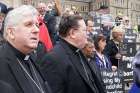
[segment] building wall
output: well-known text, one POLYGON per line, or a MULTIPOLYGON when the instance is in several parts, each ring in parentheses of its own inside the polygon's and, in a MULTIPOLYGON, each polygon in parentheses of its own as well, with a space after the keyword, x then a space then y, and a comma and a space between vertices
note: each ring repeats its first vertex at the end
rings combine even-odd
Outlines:
POLYGON ((93 8, 89 10, 95 10, 100 8, 100 6, 104 4, 105 5, 104 1, 105 3, 106 1, 106 5, 109 6, 110 10, 110 12, 113 16, 114 18, 119 14, 117 13, 121 13, 124 15, 122 16, 127 16, 129 17, 131 22, 132 22, 132 25, 136 25, 139 24, 140 26, 140 0, 96 0, 94 3, 93 1, 91 5, 92 7, 93 8))
POLYGON ((22 4, 24 4, 32 2, 32 0, 3 0, 1 1, 0 2, 1 2, 5 4, 9 7, 17 7, 21 5, 22 4))
POLYGON ((86 16, 88 14, 89 10, 89 3, 85 2, 69 1, 65 1, 63 7, 63 9, 69 8, 72 9, 70 8, 74 7, 76 8, 76 12, 77 11, 84 16, 86 16))
POLYGON ((112 13, 114 17, 116 17, 118 13, 122 13, 124 17, 125 16, 128 16, 130 18, 132 25, 135 25, 140 24, 140 0, 110 0, 111 1, 110 4, 111 15, 112 13))
POLYGON ((131 3, 131 12, 130 16, 132 20, 133 24, 140 24, 140 0, 136 0, 132 2, 131 3))
MULTIPOLYGON (((61 0, 63 7, 63 9, 67 8, 76 7, 76 10, 84 16, 86 16, 87 15, 89 11, 91 11, 99 9, 101 5, 105 5, 109 6, 110 10, 110 13, 114 16, 112 17, 116 17, 119 14, 117 13, 121 13, 125 16, 129 16, 130 20, 131 20, 133 25, 140 24, 140 0, 61 0)), ((0 2, 1 2, 5 3, 8 7, 12 6, 14 7, 21 6, 19 5, 29 3, 35 5, 40 1, 43 1, 47 3, 48 2, 52 0, 3 0, 1 1, 0 2)))
POLYGON ((37 3, 42 1, 43 2, 47 3, 48 2, 53 0, 3 0, 1 1, 0 2, 1 2, 5 4, 9 7, 13 6, 11 7, 17 7, 23 4, 30 4, 36 6, 37 3))

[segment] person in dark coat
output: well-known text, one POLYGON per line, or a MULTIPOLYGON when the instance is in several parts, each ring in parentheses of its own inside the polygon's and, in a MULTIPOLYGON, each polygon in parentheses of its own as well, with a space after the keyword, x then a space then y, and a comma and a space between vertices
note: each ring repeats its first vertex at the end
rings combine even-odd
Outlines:
POLYGON ((59 35, 58 31, 59 29, 59 25, 61 18, 62 10, 61 6, 61 2, 60 1, 62 0, 56 0, 52 1, 52 3, 48 3, 47 8, 48 6, 48 9, 44 17, 44 20, 48 29, 50 37, 52 41, 53 45, 55 45, 58 41, 59 43, 59 36, 57 35, 59 35))
POLYGON ((10 92, 8 93, 51 93, 50 89, 47 83, 42 76, 38 68, 33 61, 34 60, 30 54, 37 48, 39 39, 39 33, 38 22, 37 20, 38 14, 37 10, 33 7, 29 5, 24 5, 17 8, 16 8, 8 13, 5 19, 4 33, 4 37, 6 41, 1 47, 0 45, 0 83, 2 83, 2 85, 0 87, 4 89, 0 90, 3 93, 7 93, 8 89, 10 92))
POLYGON ((60 31, 59 29, 60 36, 61 38, 59 42, 42 60, 40 67, 42 70, 43 75, 46 79, 51 88, 54 93, 105 93, 103 88, 97 75, 96 74, 89 65, 86 59, 81 50, 85 45, 87 43, 86 26, 84 21, 82 17, 78 15, 74 15, 72 16, 62 17, 62 19, 60 23, 60 31))
POLYGON ((7 6, 4 4, 0 2, 0 31, 2 29, 2 25, 5 17, 8 11, 7 6))
POLYGON ((0 45, 4 43, 3 33, 4 19, 8 11, 7 6, 4 4, 0 2, 0 45))
POLYGON ((95 42, 91 39, 93 38, 88 38, 87 41, 88 41, 84 48, 82 50, 84 54, 87 59, 87 60, 93 71, 94 72, 95 72, 98 77, 99 81, 100 79, 100 83, 101 83, 103 88, 106 88, 104 87, 105 85, 101 76, 101 72, 97 64, 96 63, 96 52, 94 51, 96 51, 94 43, 95 42))
POLYGON ((86 20, 85 21, 87 29, 87 35, 94 40, 98 33, 94 31, 94 27, 93 29, 94 25, 93 19, 94 18, 90 17, 86 20))
POLYGON ((107 53, 107 57, 108 55, 112 64, 112 66, 114 66, 118 67, 119 61, 120 60, 122 55, 121 54, 120 47, 122 44, 123 39, 124 31, 122 28, 118 27, 114 27, 112 31, 112 35, 113 39, 112 38, 109 42, 108 40, 105 50, 106 55, 107 53))

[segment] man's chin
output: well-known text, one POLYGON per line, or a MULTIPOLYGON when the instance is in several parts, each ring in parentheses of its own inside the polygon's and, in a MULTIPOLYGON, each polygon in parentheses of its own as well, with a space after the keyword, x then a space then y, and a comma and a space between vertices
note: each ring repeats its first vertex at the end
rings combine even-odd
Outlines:
POLYGON ((31 45, 30 46, 31 49, 36 49, 38 46, 38 44, 33 44, 31 45))

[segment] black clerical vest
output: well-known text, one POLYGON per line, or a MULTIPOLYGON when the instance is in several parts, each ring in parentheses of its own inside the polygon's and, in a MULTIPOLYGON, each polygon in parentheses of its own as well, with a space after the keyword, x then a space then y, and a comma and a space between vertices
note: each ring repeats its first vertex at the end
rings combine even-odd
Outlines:
POLYGON ((45 93, 44 90, 45 92, 43 85, 44 82, 43 81, 40 75, 36 69, 35 66, 30 58, 26 60, 17 59, 20 65, 24 72, 25 77, 26 76, 28 83, 29 81, 29 86, 31 86, 32 93, 45 93))

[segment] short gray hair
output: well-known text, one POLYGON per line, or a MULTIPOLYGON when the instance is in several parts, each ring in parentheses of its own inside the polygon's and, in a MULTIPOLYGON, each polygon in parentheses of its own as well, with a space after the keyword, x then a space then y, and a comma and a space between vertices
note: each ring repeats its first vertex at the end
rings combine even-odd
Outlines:
POLYGON ((37 8, 32 7, 34 6, 28 5, 23 5, 21 6, 16 8, 10 11, 7 15, 5 19, 4 28, 4 37, 6 40, 7 34, 7 28, 12 27, 16 27, 17 24, 20 23, 23 18, 27 18, 25 17, 30 14, 31 15, 34 17, 38 15, 38 13, 36 9, 37 8))

